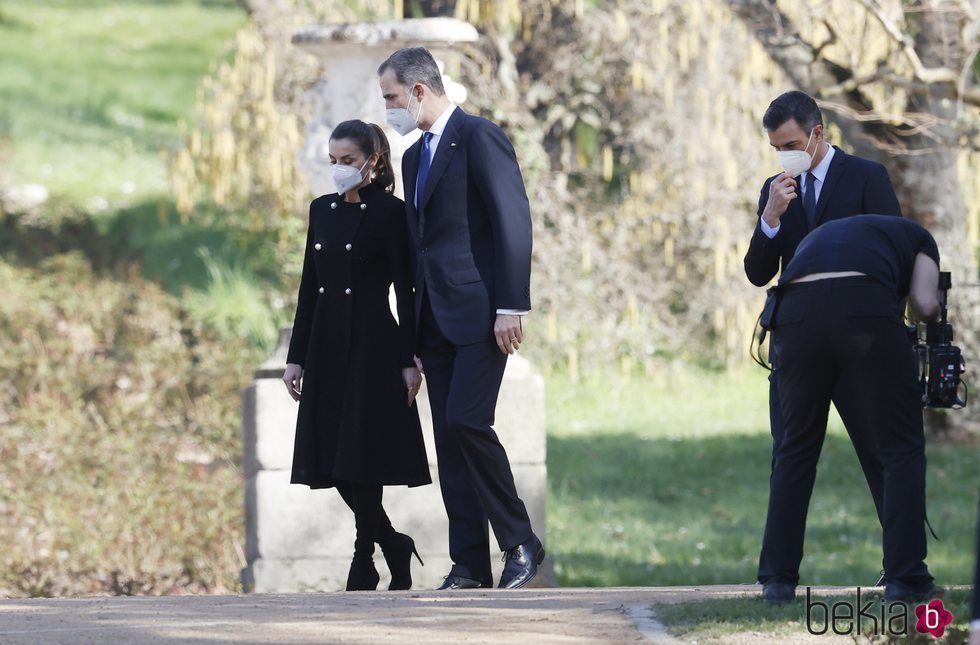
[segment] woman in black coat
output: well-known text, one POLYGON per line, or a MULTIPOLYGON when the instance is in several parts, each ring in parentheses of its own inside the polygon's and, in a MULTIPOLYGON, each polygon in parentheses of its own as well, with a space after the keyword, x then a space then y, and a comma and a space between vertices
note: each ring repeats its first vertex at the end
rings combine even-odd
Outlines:
POLYGON ((417 552, 411 537, 395 532, 382 506, 383 485, 416 486, 431 483, 415 400, 422 378, 414 360, 415 320, 404 203, 392 195, 394 180, 387 139, 379 127, 354 120, 339 124, 330 137, 329 150, 337 192, 312 201, 304 264, 284 380, 291 396, 299 402, 291 482, 317 488, 335 487, 355 514, 356 534, 354 554, 346 590, 374 590, 380 580, 372 558, 375 543, 379 543, 392 575, 390 589, 411 588, 411 555, 417 552), (394 284, 399 322, 392 317, 388 297, 390 285, 394 284))

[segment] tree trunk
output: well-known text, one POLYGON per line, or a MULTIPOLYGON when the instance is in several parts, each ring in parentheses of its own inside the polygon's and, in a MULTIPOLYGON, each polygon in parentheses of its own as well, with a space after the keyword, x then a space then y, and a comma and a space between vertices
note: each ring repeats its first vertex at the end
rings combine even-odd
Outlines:
MULTIPOLYGON (((928 114, 938 118, 937 125, 905 139, 908 153, 894 157, 891 166, 894 170, 892 178, 902 202, 903 214, 927 227, 936 239, 940 250, 942 270, 951 272, 953 285, 949 293, 950 315, 956 336, 955 341, 963 350, 971 373, 977 373, 980 335, 980 292, 975 251, 968 243, 966 213, 959 173, 959 134, 954 125, 957 118, 957 106, 953 84, 934 84, 909 94, 906 112, 928 114)), ((962 25, 953 23, 956 14, 940 11, 926 11, 910 14, 910 30, 916 34, 916 48, 925 65, 959 67, 963 60, 950 59, 957 49, 949 46, 948 34, 962 33, 962 25)), ((928 414, 930 430, 942 432, 966 414, 928 414)), ((978 408, 975 402, 968 417, 976 421, 978 408)))

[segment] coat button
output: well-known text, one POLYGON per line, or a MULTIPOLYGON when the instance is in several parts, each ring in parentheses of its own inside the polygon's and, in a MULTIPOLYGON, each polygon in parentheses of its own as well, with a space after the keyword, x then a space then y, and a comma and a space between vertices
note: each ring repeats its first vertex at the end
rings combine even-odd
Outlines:
POLYGON ((337 204, 338 203, 334 202, 332 203, 331 204, 331 209, 335 209, 337 208, 337 204))
POLYGON ((347 251, 351 251, 352 249, 352 244, 348 243, 349 244, 346 244, 345 248, 347 251))
POLYGON ((323 294, 325 290, 324 287, 320 287, 318 291, 319 291, 320 294, 323 294))
POLYGON ((367 206, 365 203, 361 203, 360 208, 362 211, 365 210, 366 210, 367 206))
POLYGON ((348 295, 350 295, 352 291, 351 290, 350 288, 346 288, 345 290, 345 294, 348 295))
POLYGON ((322 246, 322 244, 320 243, 315 243, 314 248, 314 249, 318 251, 321 250, 322 246))

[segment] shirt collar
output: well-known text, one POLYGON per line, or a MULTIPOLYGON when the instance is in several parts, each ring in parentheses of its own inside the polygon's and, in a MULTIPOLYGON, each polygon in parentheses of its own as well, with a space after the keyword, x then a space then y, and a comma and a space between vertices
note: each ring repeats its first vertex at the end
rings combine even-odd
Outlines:
POLYGON ((827 174, 833 157, 835 153, 835 149, 834 146, 828 143, 828 150, 826 154, 818 165, 810 171, 821 184, 822 185, 825 180, 827 174))
POLYGON ((442 135, 451 116, 457 106, 451 102, 443 112, 428 130, 434 137, 438 137, 442 135))

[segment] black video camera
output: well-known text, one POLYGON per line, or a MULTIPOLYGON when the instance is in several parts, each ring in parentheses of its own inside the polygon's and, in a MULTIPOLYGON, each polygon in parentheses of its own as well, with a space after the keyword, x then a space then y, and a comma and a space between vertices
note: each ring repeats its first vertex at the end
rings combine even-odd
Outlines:
POLYGON ((947 291, 951 286, 951 273, 941 271, 939 282, 940 321, 921 323, 910 328, 915 344, 914 348, 918 361, 919 378, 922 389, 922 399, 925 406, 935 408, 961 408, 966 405, 967 395, 967 387, 960 377, 965 371, 965 361, 959 347, 953 345, 953 327, 947 319, 947 291))

